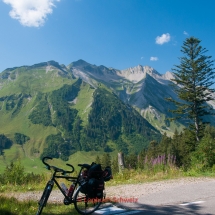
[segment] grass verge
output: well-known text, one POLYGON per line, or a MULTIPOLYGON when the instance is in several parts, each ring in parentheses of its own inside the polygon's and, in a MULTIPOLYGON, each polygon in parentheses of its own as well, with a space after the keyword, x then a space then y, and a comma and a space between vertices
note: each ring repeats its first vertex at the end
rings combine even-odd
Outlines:
MULTIPOLYGON (((38 206, 37 202, 31 201, 25 201, 21 202, 14 198, 8 198, 0 196, 0 214, 3 215, 23 215, 36 214, 37 208, 38 210, 38 206)), ((43 215, 72 215, 70 214, 78 215, 78 214, 73 205, 66 206, 61 204, 51 204, 47 203, 47 205, 43 210, 43 215)))

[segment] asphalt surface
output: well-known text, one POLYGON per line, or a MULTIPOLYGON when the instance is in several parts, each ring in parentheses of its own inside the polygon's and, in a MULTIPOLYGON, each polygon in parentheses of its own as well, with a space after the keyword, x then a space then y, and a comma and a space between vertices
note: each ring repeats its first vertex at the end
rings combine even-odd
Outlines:
POLYGON ((207 181, 196 184, 183 185, 170 188, 166 190, 160 191, 156 193, 145 195, 138 199, 137 203, 125 203, 116 205, 120 208, 123 208, 128 210, 132 210, 137 215, 143 214, 152 215, 171 215, 176 215, 180 214, 187 215, 215 215, 215 180, 213 181, 207 181))

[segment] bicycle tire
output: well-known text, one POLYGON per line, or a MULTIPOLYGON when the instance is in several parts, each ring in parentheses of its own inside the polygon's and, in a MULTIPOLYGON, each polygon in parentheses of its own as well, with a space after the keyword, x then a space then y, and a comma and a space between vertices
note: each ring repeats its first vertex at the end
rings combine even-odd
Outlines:
POLYGON ((45 207, 49 197, 52 190, 53 186, 51 183, 47 183, 47 184, 44 190, 40 200, 38 203, 39 205, 38 211, 37 211, 36 215, 41 215, 43 208, 45 207))
POLYGON ((102 202, 102 197, 101 199, 95 198, 97 199, 92 199, 88 198, 87 194, 82 193, 81 190, 81 188, 83 187, 79 186, 74 196, 74 204, 75 208, 80 214, 85 215, 90 214, 97 210, 101 204, 102 202))

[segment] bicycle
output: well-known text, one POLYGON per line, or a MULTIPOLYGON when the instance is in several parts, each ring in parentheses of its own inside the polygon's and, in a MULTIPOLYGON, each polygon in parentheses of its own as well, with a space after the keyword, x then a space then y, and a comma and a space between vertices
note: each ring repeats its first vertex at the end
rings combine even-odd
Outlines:
POLYGON ((102 192, 102 195, 98 198, 89 198, 88 194, 85 192, 83 192, 86 186, 87 180, 86 180, 82 177, 83 169, 87 169, 88 171, 91 166, 92 165, 86 164, 79 164, 77 165, 81 168, 77 177, 70 176, 66 175, 74 172, 74 167, 70 164, 65 164, 68 166, 72 168, 72 170, 71 171, 67 171, 63 169, 59 168, 55 166, 50 166, 45 160, 49 159, 52 160, 52 158, 50 157, 44 157, 42 160, 48 170, 53 170, 53 173, 50 180, 47 183, 45 187, 42 195, 41 198, 38 203, 39 205, 38 211, 37 211, 36 215, 41 215, 43 209, 46 205, 49 197, 52 191, 54 184, 56 184, 58 188, 61 192, 65 198, 64 197, 64 201, 63 201, 65 205, 74 204, 75 208, 78 212, 78 213, 86 215, 86 214, 90 214, 97 210, 101 204, 103 199, 104 197, 105 199, 105 193, 103 188, 102 192), (56 179, 60 179, 59 178, 68 180, 74 183, 71 186, 74 188, 70 191, 70 195, 61 187, 56 179), (61 175, 56 174, 61 172, 61 175))

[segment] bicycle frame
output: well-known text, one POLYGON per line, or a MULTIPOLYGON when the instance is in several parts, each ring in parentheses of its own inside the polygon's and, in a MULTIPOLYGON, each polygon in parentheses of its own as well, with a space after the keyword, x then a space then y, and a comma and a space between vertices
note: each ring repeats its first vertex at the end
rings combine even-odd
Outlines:
POLYGON ((78 176, 74 177, 75 176, 69 176, 66 174, 70 174, 74 172, 74 168, 73 165, 67 163, 66 165, 72 168, 70 171, 59 168, 58 167, 49 165, 46 161, 46 159, 53 159, 50 157, 44 157, 42 160, 48 170, 52 170, 52 174, 50 179, 47 183, 42 195, 38 203, 39 207, 36 215, 41 215, 43 208, 45 207, 51 193, 54 186, 54 184, 56 184, 59 190, 60 190, 64 197, 64 201, 63 202, 65 205, 74 204, 76 210, 81 214, 90 214, 97 210, 98 208, 101 204, 104 196, 102 194, 102 198, 99 198, 92 202, 90 202, 90 199, 88 195, 82 189, 85 185, 87 182, 85 178, 86 177, 83 173, 83 177, 81 177, 82 170, 86 168, 88 171, 90 168, 94 163, 90 164, 92 165, 86 164, 78 164, 79 167, 81 167, 79 171, 78 176), (65 191, 60 185, 58 181, 58 179, 65 179, 72 182, 74 187, 74 188, 69 195, 68 197, 68 195, 65 191))
POLYGON ((75 190, 79 182, 78 180, 80 176, 81 172, 83 168, 81 168, 77 177, 69 176, 63 176, 57 175, 56 176, 57 172, 54 172, 52 175, 51 179, 48 181, 50 181, 54 182, 53 187, 55 183, 56 184, 58 188, 61 192, 65 198, 68 202, 69 204, 74 203, 73 201, 73 197, 72 199, 75 190), (67 196, 67 195, 61 187, 57 180, 55 179, 65 179, 72 182, 75 182, 74 187, 74 189, 71 194, 71 197, 67 196))

